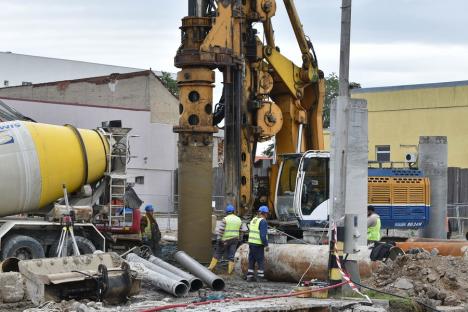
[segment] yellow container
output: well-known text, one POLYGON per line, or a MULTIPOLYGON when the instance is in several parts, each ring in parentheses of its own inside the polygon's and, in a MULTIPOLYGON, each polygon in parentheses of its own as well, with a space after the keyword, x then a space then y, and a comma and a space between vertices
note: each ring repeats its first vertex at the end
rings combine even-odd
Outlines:
MULTIPOLYGON (((319 291, 314 291, 310 293, 312 298, 325 299, 329 298, 328 297, 328 290, 323 290, 319 291)), ((322 287, 316 286, 310 286, 309 289, 314 290, 319 289, 322 287)))
MULTIPOLYGON (((308 286, 299 286, 295 288, 295 292, 302 292, 310 290, 310 287, 308 286)), ((296 297, 301 298, 307 298, 311 297, 311 292, 307 292, 307 293, 297 295, 296 297)))

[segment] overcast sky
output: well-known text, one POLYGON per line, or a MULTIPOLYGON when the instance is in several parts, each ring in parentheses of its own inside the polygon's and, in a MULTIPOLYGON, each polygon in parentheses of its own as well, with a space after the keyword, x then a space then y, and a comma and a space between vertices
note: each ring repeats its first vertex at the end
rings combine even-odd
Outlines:
MULTIPOLYGON (((87 61, 141 68, 150 68, 174 72, 173 59, 180 41, 179 20, 187 13, 187 0, 30 0, 14 1, 0 0, 0 51, 87 61)), ((351 63, 350 79, 360 83, 364 87, 461 80, 468 80, 468 0, 353 0, 351 63)), ((315 45, 320 67, 325 73, 338 72, 340 16, 340 0, 295 0, 305 30, 315 45)), ((279 9, 273 20, 277 44, 281 47, 281 51, 298 62, 299 56, 298 49, 281 0, 277 0, 279 9)))

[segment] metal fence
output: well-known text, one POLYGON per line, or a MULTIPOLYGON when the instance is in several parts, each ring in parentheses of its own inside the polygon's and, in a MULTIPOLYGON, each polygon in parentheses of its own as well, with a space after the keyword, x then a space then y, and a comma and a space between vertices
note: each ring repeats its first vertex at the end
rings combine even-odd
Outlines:
MULTIPOLYGON (((224 196, 212 196, 212 203, 213 213, 215 214, 219 214, 224 212, 224 196)), ((173 209, 172 212, 177 213, 179 210, 179 195, 174 195, 173 205, 173 209)))
POLYGON ((459 203, 455 204, 447 204, 447 213, 451 227, 453 235, 464 237, 466 235, 468 227, 468 203, 459 203))

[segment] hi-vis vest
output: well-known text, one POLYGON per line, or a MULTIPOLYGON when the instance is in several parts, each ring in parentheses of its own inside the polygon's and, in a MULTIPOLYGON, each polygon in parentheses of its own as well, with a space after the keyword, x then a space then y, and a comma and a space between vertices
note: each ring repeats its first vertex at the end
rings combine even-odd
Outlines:
POLYGON ((147 224, 143 233, 143 237, 147 239, 152 239, 152 225, 150 220, 148 216, 145 216, 147 223, 147 224))
POLYGON ((259 226, 262 219, 263 218, 258 217, 254 217, 256 218, 253 218, 249 225, 249 236, 248 243, 250 243, 258 245, 263 245, 263 243, 260 236, 259 226))
POLYGON ((224 241, 234 238, 239 238, 239 231, 242 223, 241 219, 237 216, 233 214, 230 214, 224 218, 225 222, 225 227, 224 232, 221 239, 224 241))
POLYGON ((381 236, 380 232, 381 228, 381 224, 380 217, 378 217, 375 225, 373 226, 368 227, 367 233, 369 242, 370 241, 380 241, 381 236))

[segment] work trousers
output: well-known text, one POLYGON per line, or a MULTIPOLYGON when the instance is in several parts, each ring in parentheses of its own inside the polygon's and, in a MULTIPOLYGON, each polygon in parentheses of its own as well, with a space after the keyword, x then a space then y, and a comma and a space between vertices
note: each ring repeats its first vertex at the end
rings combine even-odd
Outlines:
POLYGON ((224 255, 226 259, 230 261, 234 261, 235 255, 235 253, 237 249, 238 244, 238 240, 237 238, 233 238, 225 241, 219 240, 216 247, 215 248, 215 253, 214 258, 218 260, 221 260, 223 256, 224 255))
POLYGON ((142 243, 150 248, 154 256, 159 257, 161 256, 161 249, 159 243, 160 242, 153 239, 143 238, 142 241, 142 243))
POLYGON ((257 264, 258 265, 257 276, 261 278, 265 277, 264 276, 264 246, 262 245, 249 244, 249 259, 248 257, 249 262, 247 276, 253 276, 255 271, 255 264, 257 264))

